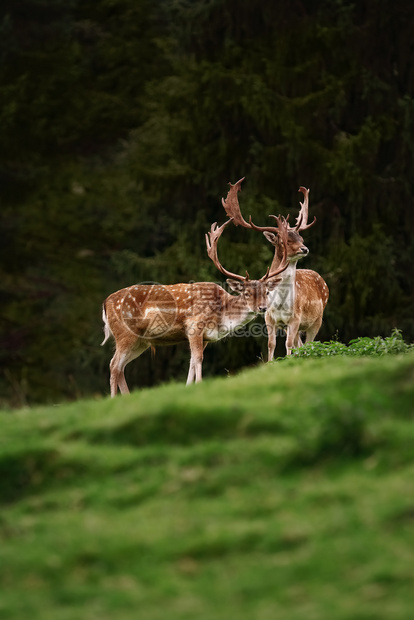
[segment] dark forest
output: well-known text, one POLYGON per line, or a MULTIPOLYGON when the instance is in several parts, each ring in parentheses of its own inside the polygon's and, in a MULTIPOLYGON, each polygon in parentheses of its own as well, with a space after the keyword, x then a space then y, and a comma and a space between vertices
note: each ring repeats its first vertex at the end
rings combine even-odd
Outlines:
MULTIPOLYGON (((3 0, 0 20, 0 238, 0 404, 11 407, 107 394, 111 348, 102 342, 101 304, 108 294, 138 282, 223 281, 207 256, 204 236, 212 223, 227 219, 220 200, 228 192, 228 184, 246 176, 239 198, 243 214, 265 225, 269 214, 298 216, 301 185, 310 188, 310 218, 317 217, 317 224, 303 234, 310 253, 299 266, 318 271, 329 285, 330 297, 318 339, 347 341, 360 336, 388 335, 398 327, 407 341, 414 340, 414 178, 414 3, 403 0, 98 0, 3 0)), ((220 249, 223 262, 234 271, 260 278, 272 260, 272 248, 259 233, 229 227, 220 249)), ((157 350, 155 357, 147 353, 126 369, 130 387, 149 386, 165 381, 186 379, 189 355, 185 345, 157 350)), ((204 376, 231 374, 264 358, 266 339, 233 337, 206 348, 204 376)))

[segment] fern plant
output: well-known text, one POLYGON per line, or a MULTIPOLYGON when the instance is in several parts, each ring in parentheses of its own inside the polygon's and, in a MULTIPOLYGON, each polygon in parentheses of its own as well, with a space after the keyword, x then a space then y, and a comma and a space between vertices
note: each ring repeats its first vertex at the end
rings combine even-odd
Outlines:
POLYGON ((352 340, 346 345, 338 341, 333 340, 326 342, 322 342, 314 341, 292 350, 292 357, 322 357, 342 355, 353 356, 379 356, 404 353, 414 350, 414 344, 409 344, 404 341, 401 330, 394 328, 390 336, 383 338, 379 336, 373 338, 365 337, 361 337, 352 340))

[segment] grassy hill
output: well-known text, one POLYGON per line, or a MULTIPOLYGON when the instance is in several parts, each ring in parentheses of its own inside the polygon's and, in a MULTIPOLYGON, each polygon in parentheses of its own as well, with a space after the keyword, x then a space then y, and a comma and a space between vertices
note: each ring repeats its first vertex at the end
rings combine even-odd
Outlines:
POLYGON ((166 620, 275 620, 375 620, 412 620, 414 613, 414 424, 414 352, 405 355, 374 358, 295 359, 285 363, 266 364, 232 378, 209 380, 197 386, 168 385, 119 398, 90 400, 63 405, 1 413, 0 466, 0 617, 9 620, 166 620))

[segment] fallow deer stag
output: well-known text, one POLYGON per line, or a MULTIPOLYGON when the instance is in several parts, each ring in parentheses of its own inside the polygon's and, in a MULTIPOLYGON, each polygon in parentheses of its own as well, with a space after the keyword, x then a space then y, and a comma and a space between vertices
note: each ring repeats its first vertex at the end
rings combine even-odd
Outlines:
POLYGON ((250 280, 248 273, 243 276, 228 271, 220 264, 217 253, 217 243, 223 231, 231 219, 219 227, 215 223, 206 237, 208 255, 218 269, 228 278, 227 283, 231 289, 240 294, 235 296, 230 294, 217 284, 208 282, 169 285, 151 284, 141 284, 122 289, 110 295, 103 304, 104 338, 103 345, 112 335, 115 340, 116 349, 110 364, 110 380, 111 396, 116 397, 118 386, 122 394, 129 392, 124 373, 126 365, 150 347, 171 345, 188 341, 191 354, 187 383, 202 381, 203 350, 209 342, 216 341, 231 333, 238 327, 251 321, 258 314, 267 312, 267 294, 277 286, 281 280, 280 274, 287 268, 286 252, 287 246, 287 222, 282 218, 277 218, 277 227, 282 253, 280 262, 274 270, 270 270, 259 280, 250 280))
MULTIPOLYGON (((298 347, 303 344, 299 332, 306 332, 306 343, 314 340, 322 324, 323 313, 329 297, 329 290, 323 278, 316 271, 305 269, 296 269, 298 261, 310 252, 304 244, 301 232, 309 228, 316 222, 316 218, 308 225, 309 190, 300 186, 299 191, 303 193, 304 199, 295 226, 288 229, 287 248, 287 259, 289 264, 282 277, 282 281, 276 289, 268 306, 265 318, 268 334, 268 361, 272 360, 276 345, 276 337, 278 328, 286 329, 286 352, 289 356, 293 347, 298 347)), ((270 270, 278 269, 285 249, 282 245, 278 227, 265 226, 261 227, 254 225, 250 216, 249 223, 245 221, 240 211, 237 194, 241 187, 244 177, 233 185, 231 184, 226 200, 222 199, 222 203, 228 216, 232 218, 234 224, 261 231, 269 242, 275 247, 275 253, 270 270)))

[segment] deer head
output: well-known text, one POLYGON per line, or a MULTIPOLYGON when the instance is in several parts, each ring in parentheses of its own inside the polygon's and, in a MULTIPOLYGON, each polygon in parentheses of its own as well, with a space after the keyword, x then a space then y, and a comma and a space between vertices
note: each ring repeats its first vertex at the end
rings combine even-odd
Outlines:
MULTIPOLYGON (((243 217, 241 213, 237 195, 241 188, 241 184, 244 179, 244 177, 234 184, 229 183, 230 189, 225 200, 221 200, 227 214, 236 226, 240 225, 246 228, 257 230, 262 232, 266 238, 276 249, 277 255, 279 260, 283 260, 284 246, 285 240, 282 240, 280 234, 280 226, 265 226, 263 227, 255 225, 250 217, 248 223, 243 217)), ((304 198, 295 226, 291 227, 287 225, 287 233, 286 244, 287 260, 290 262, 295 262, 309 253, 309 249, 305 246, 300 232, 312 226, 316 221, 316 217, 312 222, 308 224, 308 216, 309 190, 301 186, 298 190, 304 194, 304 198)), ((271 214, 271 217, 278 221, 278 217, 271 214)), ((285 221, 288 222, 289 215, 285 221)))
POLYGON ((277 222, 277 228, 280 240, 282 256, 280 264, 277 268, 270 271, 269 267, 265 275, 258 280, 251 280, 247 271, 245 276, 240 275, 229 271, 223 267, 218 258, 217 247, 218 241, 223 231, 233 218, 232 217, 219 227, 216 223, 212 224, 210 232, 206 234, 206 243, 208 255, 218 270, 228 277, 227 283, 232 290, 240 294, 245 303, 249 308, 252 313, 265 313, 267 305, 266 298, 269 291, 273 290, 281 280, 278 276, 288 267, 287 255, 287 242, 288 228, 286 220, 280 217, 276 218, 277 222))

